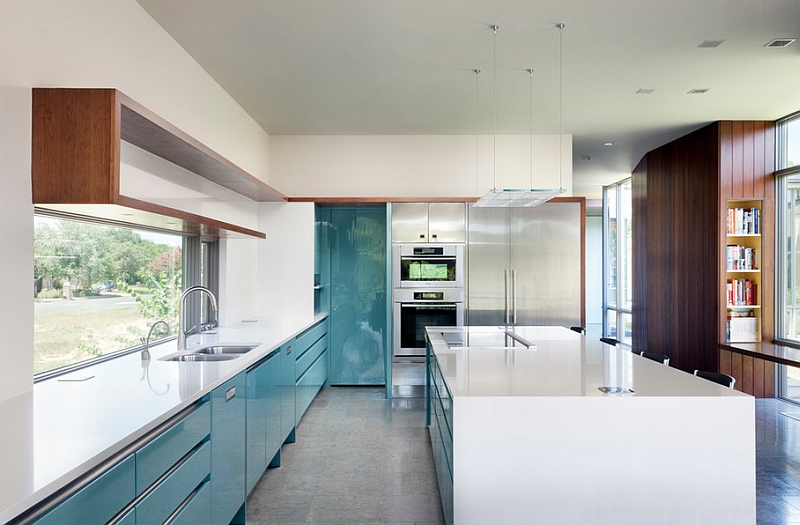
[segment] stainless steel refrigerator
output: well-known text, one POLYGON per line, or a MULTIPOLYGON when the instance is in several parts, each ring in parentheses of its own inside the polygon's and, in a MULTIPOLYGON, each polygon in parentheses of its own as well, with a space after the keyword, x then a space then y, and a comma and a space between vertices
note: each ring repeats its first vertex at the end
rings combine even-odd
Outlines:
POLYGON ((581 198, 562 201, 550 201, 533 208, 486 208, 468 207, 467 325, 544 325, 581 326, 585 323, 584 300, 584 273, 585 202, 581 198))

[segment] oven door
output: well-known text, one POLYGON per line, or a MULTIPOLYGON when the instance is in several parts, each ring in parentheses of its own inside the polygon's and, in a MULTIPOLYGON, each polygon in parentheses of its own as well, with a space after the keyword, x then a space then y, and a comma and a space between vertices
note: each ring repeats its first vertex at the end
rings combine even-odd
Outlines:
POLYGON ((425 333, 425 328, 429 326, 463 326, 463 303, 457 302, 394 302, 394 330, 393 353, 394 357, 424 357, 426 348, 425 333))
POLYGON ((436 246, 432 245, 419 246, 394 244, 392 249, 393 255, 393 288, 463 288, 463 245, 436 246))

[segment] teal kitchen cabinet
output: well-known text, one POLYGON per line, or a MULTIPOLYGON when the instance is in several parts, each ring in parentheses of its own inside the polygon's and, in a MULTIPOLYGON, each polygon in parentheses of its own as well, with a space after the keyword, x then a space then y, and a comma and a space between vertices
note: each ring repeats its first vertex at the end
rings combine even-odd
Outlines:
POLYGON ((386 207, 361 207, 357 208, 330 208, 331 226, 329 232, 331 286, 330 301, 330 385, 384 385, 386 381, 385 360, 389 340, 387 298, 390 291, 387 286, 387 259, 388 255, 386 207))
POLYGON ((123 525, 161 525, 171 517, 194 514, 193 525, 209 525, 210 506, 193 496, 209 483, 211 466, 210 432, 211 428, 211 404, 205 399, 183 411, 144 437, 134 447, 134 452, 101 474, 97 475, 37 521, 36 525, 106 524, 123 525))
MULTIPOLYGON (((187 500, 195 490, 200 489, 208 481, 211 464, 211 445, 208 441, 204 441, 194 449, 185 457, 150 491, 144 497, 136 506, 136 519, 137 525, 160 525, 168 522, 168 518, 177 511, 182 513, 185 509, 183 503, 197 505, 197 501, 187 500)), ((205 515, 203 523, 208 523, 208 514, 205 515)))
POLYGON ((105 472, 101 474, 66 499, 36 522, 36 525, 104 525, 125 508, 136 497, 135 474, 135 456, 131 454, 105 472))
MULTIPOLYGON (((295 341, 296 340, 292 339, 281 347, 280 359, 278 364, 277 383, 280 399, 280 420, 281 424, 280 439, 281 445, 285 442, 290 443, 295 443, 295 421, 296 399, 296 380, 295 369, 296 355, 294 351, 295 341)), ((280 466, 280 457, 277 456, 271 466, 280 466)))
POLYGON ((211 392, 212 425, 211 430, 211 516, 213 525, 244 524, 245 482, 245 451, 246 433, 245 427, 246 409, 246 372, 242 371, 234 377, 211 392))
POLYGON ((427 368, 426 375, 426 407, 427 419, 438 485, 446 524, 453 525, 453 447, 452 426, 453 422, 452 397, 442 375, 437 358, 428 344, 426 355, 427 368))
POLYGON ((247 371, 247 418, 246 422, 247 438, 246 491, 249 494, 281 446, 281 401, 276 382, 280 352, 280 347, 247 371))
POLYGON ((324 386, 328 378, 328 330, 329 322, 327 318, 297 336, 295 346, 297 355, 295 364, 296 396, 295 425, 298 424, 320 389, 324 386))
POLYGON ((195 525, 209 525, 210 503, 197 498, 196 494, 209 484, 211 468, 211 446, 210 442, 212 406, 208 399, 204 399, 183 414, 178 416, 155 431, 155 437, 149 440, 135 452, 136 462, 136 525, 161 525, 177 515, 198 515, 195 525))

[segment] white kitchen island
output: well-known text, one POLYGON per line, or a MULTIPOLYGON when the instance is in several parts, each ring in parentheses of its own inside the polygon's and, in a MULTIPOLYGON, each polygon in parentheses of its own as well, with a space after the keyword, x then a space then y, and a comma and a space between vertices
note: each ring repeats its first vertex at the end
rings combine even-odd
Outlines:
POLYGON ((486 524, 703 524, 756 524, 755 469, 755 421, 754 398, 560 327, 513 327, 509 336, 506 327, 428 328, 428 401, 430 433, 446 521, 457 525, 486 524), (599 387, 620 388, 624 393, 602 393, 599 387))

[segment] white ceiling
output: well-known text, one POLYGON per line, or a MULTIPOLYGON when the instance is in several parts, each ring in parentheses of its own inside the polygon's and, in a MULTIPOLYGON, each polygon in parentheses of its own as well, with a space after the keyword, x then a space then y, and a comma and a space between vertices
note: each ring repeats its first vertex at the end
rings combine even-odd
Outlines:
POLYGON ((714 120, 773 120, 800 109, 800 41, 785 48, 764 48, 774 38, 800 38, 800 0, 582 0, 137 0, 219 83, 270 135, 311 134, 475 134, 476 68, 483 70, 477 84, 479 132, 493 133, 493 69, 496 64, 498 133, 530 133, 528 68, 533 68, 534 133, 558 133, 559 127, 574 135, 574 192, 596 198, 601 185, 624 179, 647 151, 714 120), (559 22, 566 24, 563 34, 563 117, 559 120, 559 22), (718 48, 698 48, 704 40, 725 39, 718 48), (494 64, 492 24, 498 24, 494 64), (710 90, 704 94, 686 94, 697 87, 710 90), (650 95, 635 93, 639 88, 656 90, 650 95), (591 162, 578 162, 581 156, 591 156, 591 162))

